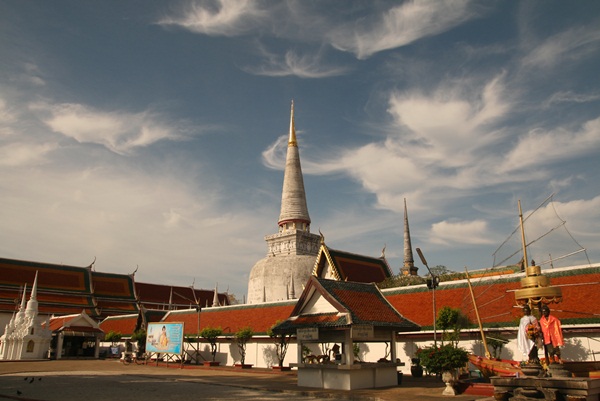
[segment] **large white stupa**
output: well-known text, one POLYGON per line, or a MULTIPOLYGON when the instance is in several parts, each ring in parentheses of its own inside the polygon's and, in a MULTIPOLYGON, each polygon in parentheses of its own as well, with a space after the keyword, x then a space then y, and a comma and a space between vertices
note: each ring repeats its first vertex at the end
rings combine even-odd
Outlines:
POLYGON ((294 116, 294 106, 292 101, 288 144, 282 194, 281 210, 278 223, 279 229, 278 233, 265 236, 268 247, 268 252, 266 257, 258 261, 253 267, 249 277, 247 303, 258 303, 292 299, 299 297, 303 287, 311 276, 320 244, 320 236, 310 233, 310 221, 307 205, 298 146, 296 138, 294 116))

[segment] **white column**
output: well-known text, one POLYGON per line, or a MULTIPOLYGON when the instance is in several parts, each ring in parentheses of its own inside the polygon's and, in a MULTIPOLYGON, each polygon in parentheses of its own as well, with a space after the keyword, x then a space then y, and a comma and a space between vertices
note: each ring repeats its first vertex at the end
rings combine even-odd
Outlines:
POLYGON ((95 337, 95 345, 94 358, 98 359, 99 358, 100 346, 99 340, 98 338, 98 334, 96 334, 95 337))
POLYGON ((61 331, 58 335, 57 346, 56 345, 55 355, 57 360, 62 358, 62 352, 64 335, 61 331))
POLYGON ((344 342, 343 364, 348 365, 352 365, 354 357, 353 352, 353 342, 351 336, 351 329, 348 329, 344 331, 345 340, 344 338, 344 342))

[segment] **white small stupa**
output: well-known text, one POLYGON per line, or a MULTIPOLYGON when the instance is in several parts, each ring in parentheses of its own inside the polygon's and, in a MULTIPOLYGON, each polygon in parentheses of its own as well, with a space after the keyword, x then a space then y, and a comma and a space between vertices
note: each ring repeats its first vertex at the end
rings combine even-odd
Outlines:
POLYGON ((26 298, 26 284, 23 294, 19 311, 14 315, 6 326, 4 334, 0 338, 0 360, 11 360, 42 359, 46 357, 50 344, 52 333, 47 327, 43 327, 38 319, 37 282, 38 274, 36 273, 29 301, 25 302, 26 298))

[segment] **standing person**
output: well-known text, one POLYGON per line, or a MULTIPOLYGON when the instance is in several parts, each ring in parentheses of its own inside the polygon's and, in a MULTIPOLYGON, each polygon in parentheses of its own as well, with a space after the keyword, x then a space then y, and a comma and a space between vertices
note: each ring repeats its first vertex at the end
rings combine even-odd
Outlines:
POLYGON ((564 345, 564 340, 560 320, 550 314, 549 306, 545 305, 541 308, 542 316, 539 322, 543 333, 544 341, 548 354, 549 360, 553 362, 560 363, 561 352, 560 347, 564 345))
POLYGON ((517 339, 518 347, 522 354, 523 358, 527 358, 528 363, 539 363, 538 352, 538 348, 535 341, 537 336, 539 333, 539 325, 537 320, 531 313, 531 309, 527 304, 523 308, 523 316, 520 321, 517 339))

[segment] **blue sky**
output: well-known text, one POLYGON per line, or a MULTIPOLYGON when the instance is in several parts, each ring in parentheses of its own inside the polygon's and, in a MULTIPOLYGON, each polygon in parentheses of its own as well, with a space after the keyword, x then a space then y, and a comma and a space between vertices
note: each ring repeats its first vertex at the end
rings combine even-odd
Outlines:
MULTIPOLYGON (((329 247, 378 257, 383 249, 395 273, 401 268, 403 248, 403 198, 407 199, 413 247, 422 248, 430 266, 441 265, 459 271, 493 266, 493 253, 518 224, 517 202, 520 198, 526 215, 554 192, 553 202, 542 207, 527 229, 528 240, 556 225, 556 213, 567 223, 554 230, 558 238, 530 253, 537 261, 579 249, 571 237, 585 248, 592 263, 600 260, 600 1, 529 1, 525 2, 483 1, 198 1, 0 1, 0 257, 84 266, 96 259, 95 269, 103 272, 136 273, 136 281, 224 289, 244 298, 250 268, 268 252, 263 236, 277 232, 290 102, 294 100, 297 132, 313 233, 321 230, 329 247)), ((565 264, 586 262, 582 251, 565 264)))

